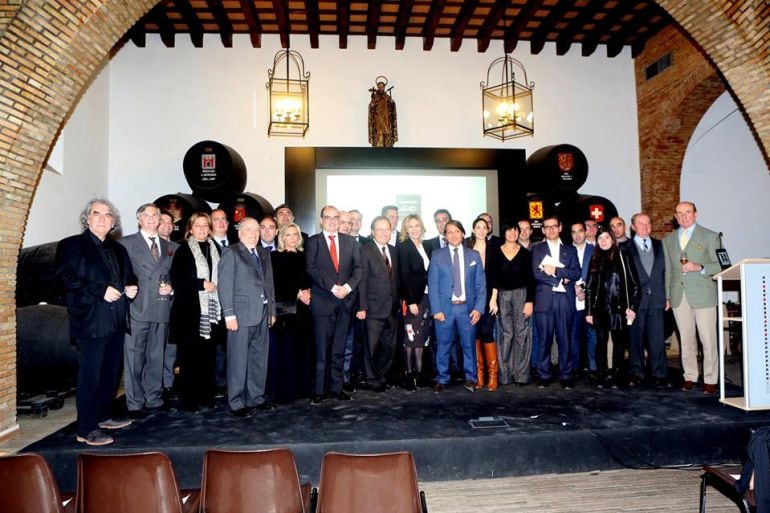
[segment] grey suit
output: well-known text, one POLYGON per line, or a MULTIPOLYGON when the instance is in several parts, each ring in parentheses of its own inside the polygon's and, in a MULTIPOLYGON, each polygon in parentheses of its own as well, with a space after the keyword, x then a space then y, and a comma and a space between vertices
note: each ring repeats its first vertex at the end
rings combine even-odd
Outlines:
POLYGON ((124 384, 128 411, 138 411, 145 407, 156 408, 163 404, 162 396, 164 352, 167 339, 171 304, 171 296, 160 296, 159 291, 159 279, 162 273, 168 277, 173 255, 179 245, 161 239, 158 235, 154 236, 159 252, 159 258, 157 262, 152 255, 150 247, 140 231, 118 240, 126 249, 138 281, 138 294, 130 306, 131 331, 125 336, 124 355, 124 384))
POLYGON ((269 343, 268 323, 270 318, 276 315, 276 311, 271 258, 269 252, 258 245, 256 251, 259 258, 258 263, 244 243, 240 242, 223 250, 219 265, 218 294, 224 318, 235 316, 238 324, 237 330, 227 332, 227 370, 228 404, 232 411, 258 406, 264 402, 264 393, 267 370, 269 343))

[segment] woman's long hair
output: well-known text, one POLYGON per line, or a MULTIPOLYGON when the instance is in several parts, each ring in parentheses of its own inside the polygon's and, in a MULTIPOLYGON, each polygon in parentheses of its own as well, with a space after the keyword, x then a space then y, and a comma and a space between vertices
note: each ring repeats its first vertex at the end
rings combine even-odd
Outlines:
POLYGON ((489 225, 485 218, 478 217, 472 222, 472 227, 471 234, 468 247, 474 248, 475 244, 477 240, 474 231, 475 227, 479 222, 483 222, 487 227, 489 233, 489 225))
POLYGON ((589 272, 598 272, 602 267, 604 263, 610 263, 614 262, 616 258, 619 258, 619 249, 615 237, 609 229, 603 227, 598 230, 595 249, 591 260, 589 272), (611 247, 607 250, 602 250, 599 245, 598 241, 599 237, 605 233, 610 236, 612 243, 611 247))

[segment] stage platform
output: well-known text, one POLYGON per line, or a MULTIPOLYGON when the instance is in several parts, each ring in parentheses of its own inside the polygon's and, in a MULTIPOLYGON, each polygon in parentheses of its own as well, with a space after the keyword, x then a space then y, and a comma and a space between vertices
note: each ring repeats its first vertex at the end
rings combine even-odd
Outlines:
POLYGON ((317 407, 304 400, 246 419, 234 418, 223 408, 201 413, 176 411, 155 413, 114 434, 116 443, 102 448, 92 448, 76 442, 73 424, 25 448, 24 452, 41 452, 50 463, 62 490, 74 491, 76 483, 76 457, 82 451, 117 453, 155 450, 164 452, 172 458, 182 487, 199 487, 202 457, 206 448, 249 449, 288 447, 294 452, 302 479, 317 483, 322 457, 328 451, 367 453, 407 450, 415 455, 420 480, 453 480, 551 473, 561 473, 738 461, 743 455, 752 428, 770 424, 770 412, 745 412, 719 403, 717 396, 704 395, 699 388, 685 393, 676 388, 658 390, 649 388, 596 389, 581 381, 574 389, 564 390, 556 383, 547 388, 506 386, 495 392, 479 391, 471 393, 456 385, 437 395, 427 388, 412 393, 398 388, 382 394, 358 390, 350 401, 327 400, 317 407))

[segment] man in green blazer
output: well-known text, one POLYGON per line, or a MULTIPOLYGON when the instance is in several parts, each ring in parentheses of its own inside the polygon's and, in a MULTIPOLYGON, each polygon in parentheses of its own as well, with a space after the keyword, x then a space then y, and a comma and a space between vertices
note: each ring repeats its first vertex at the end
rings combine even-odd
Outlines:
POLYGON ((699 376, 697 350, 696 328, 703 347, 703 368, 704 394, 715 394, 718 380, 718 360, 716 327, 717 288, 712 276, 722 270, 716 258, 716 250, 720 247, 718 234, 697 224, 697 209, 694 203, 686 201, 676 205, 675 216, 680 227, 665 238, 663 242, 666 259, 666 294, 674 313, 680 336, 680 346, 684 376, 683 390, 691 390, 699 376))

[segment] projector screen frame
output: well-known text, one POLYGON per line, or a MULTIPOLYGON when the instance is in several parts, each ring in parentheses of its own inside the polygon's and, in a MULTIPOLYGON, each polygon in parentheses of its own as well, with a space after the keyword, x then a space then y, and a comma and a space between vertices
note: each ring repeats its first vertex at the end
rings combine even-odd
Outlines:
MULTIPOLYGON (((335 147, 286 147, 285 152, 285 202, 292 208, 296 221, 305 232, 312 234, 319 230, 319 213, 316 209, 316 169, 367 169, 380 170, 384 169, 437 170, 443 169, 460 170, 467 169, 471 170, 488 169, 497 171, 497 182, 499 219, 494 230, 498 232, 499 220, 516 219, 516 207, 526 195, 526 157, 524 149, 468 149, 446 148, 357 148, 335 147)), ((447 208, 451 209, 451 201, 447 201, 447 208)), ((433 220, 425 219, 426 223, 433 220)))

